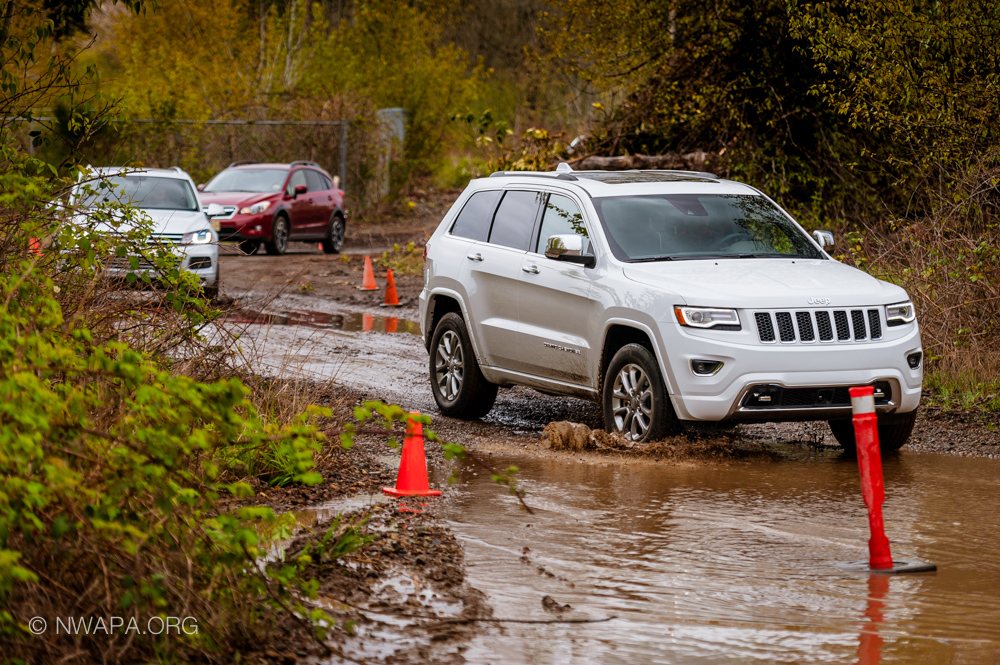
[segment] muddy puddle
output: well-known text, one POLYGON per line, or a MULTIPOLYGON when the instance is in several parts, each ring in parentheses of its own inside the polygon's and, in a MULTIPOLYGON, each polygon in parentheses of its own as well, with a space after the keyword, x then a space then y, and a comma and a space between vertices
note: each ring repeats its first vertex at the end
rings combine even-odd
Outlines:
POLYGON ((846 572, 837 566, 867 558, 867 518, 859 491, 857 464, 835 452, 816 452, 785 446, 780 461, 720 465, 596 464, 538 459, 495 459, 521 466, 521 481, 537 514, 527 515, 485 475, 466 467, 443 505, 450 526, 466 546, 469 584, 485 592, 496 617, 535 620, 615 619, 598 623, 505 623, 477 638, 465 655, 469 663, 753 663, 933 663, 994 664, 1000 660, 1000 513, 995 509, 1000 461, 908 453, 885 461, 887 530, 895 559, 917 559, 938 564, 938 573, 891 577, 846 572))
POLYGON ((421 334, 419 322, 389 315, 375 315, 361 312, 341 313, 332 313, 313 310, 293 310, 277 313, 267 312, 245 309, 230 313, 225 320, 230 323, 276 326, 305 326, 314 328, 353 332, 405 333, 419 336, 421 334))

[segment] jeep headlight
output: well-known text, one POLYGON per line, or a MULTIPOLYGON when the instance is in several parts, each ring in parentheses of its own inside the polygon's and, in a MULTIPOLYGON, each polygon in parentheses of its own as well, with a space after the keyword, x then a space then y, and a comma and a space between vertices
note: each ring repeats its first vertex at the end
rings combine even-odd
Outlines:
POLYGON ((737 311, 733 309, 675 306, 674 311, 679 323, 685 326, 697 328, 718 328, 728 330, 739 330, 741 326, 737 311))
POLYGON ((250 206, 240 209, 240 214, 249 215, 255 215, 264 212, 270 207, 271 203, 270 201, 261 201, 250 206))
POLYGON ((915 310, 912 301, 886 306, 886 318, 888 326, 898 326, 915 321, 915 310))
POLYGON ((206 244, 212 242, 212 231, 209 229, 204 229, 202 230, 186 233, 182 238, 181 244, 185 245, 198 244, 206 244))

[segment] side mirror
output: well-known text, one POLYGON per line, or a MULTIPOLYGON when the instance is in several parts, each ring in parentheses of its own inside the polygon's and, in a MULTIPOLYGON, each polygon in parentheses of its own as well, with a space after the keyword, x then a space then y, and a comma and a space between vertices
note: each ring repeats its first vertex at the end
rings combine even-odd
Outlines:
POLYGON ((204 183, 197 185, 197 189, 199 192, 204 191, 206 184, 204 183))
POLYGON ((563 234, 549 237, 546 242, 545 251, 545 256, 550 259, 578 264, 588 268, 596 265, 596 257, 592 255, 584 255, 584 237, 574 234, 563 234))
POLYGON ((209 203, 204 209, 205 214, 210 218, 226 215, 225 210, 223 206, 219 204, 215 203, 209 203))
POLYGON ((832 247, 835 243, 834 235, 830 231, 815 230, 812 235, 821 248, 825 249, 828 247, 832 247))
POLYGON ((304 184, 299 184, 294 187, 294 197, 304 194, 308 192, 308 186, 304 184))

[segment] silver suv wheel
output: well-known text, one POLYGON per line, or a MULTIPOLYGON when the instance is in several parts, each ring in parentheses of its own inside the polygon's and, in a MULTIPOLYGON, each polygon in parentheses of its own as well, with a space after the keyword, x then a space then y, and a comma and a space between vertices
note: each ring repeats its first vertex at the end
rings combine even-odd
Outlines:
POLYGON ((464 376, 464 359, 461 344, 457 334, 449 329, 439 339, 436 351, 435 370, 435 379, 441 394, 447 401, 455 401, 461 389, 464 376))
POLYGON ((605 425, 607 429, 620 433, 632 441, 639 442, 655 441, 680 432, 680 426, 666 390, 657 360, 650 349, 640 344, 632 343, 622 347, 613 355, 605 374, 602 397, 605 425))
POLYGON ((498 386, 487 381, 480 370, 464 321, 458 313, 450 312, 441 317, 435 326, 429 347, 430 353, 429 363, 431 390, 438 405, 444 415, 466 419, 475 419, 483 416, 491 409, 496 399, 498 386))
POLYGON ((612 409, 615 421, 615 429, 635 441, 643 440, 651 425, 653 402, 653 393, 649 378, 640 366, 631 363, 624 366, 618 373, 614 381, 612 397, 612 409))

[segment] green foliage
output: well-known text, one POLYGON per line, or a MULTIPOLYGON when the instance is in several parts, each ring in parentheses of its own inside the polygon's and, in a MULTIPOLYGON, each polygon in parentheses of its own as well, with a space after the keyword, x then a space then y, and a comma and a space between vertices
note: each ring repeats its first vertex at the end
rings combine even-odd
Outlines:
POLYGON ((352 520, 345 524, 341 524, 343 516, 341 512, 327 528, 325 534, 318 539, 310 542, 301 554, 321 563, 330 561, 359 550, 377 538, 372 535, 362 535, 361 531, 370 517, 370 513, 361 518, 356 522, 352 520))
POLYGON ((384 252, 377 262, 382 266, 393 270, 394 274, 423 274, 423 247, 418 247, 414 242, 410 242, 404 247, 394 243, 392 250, 384 252))

